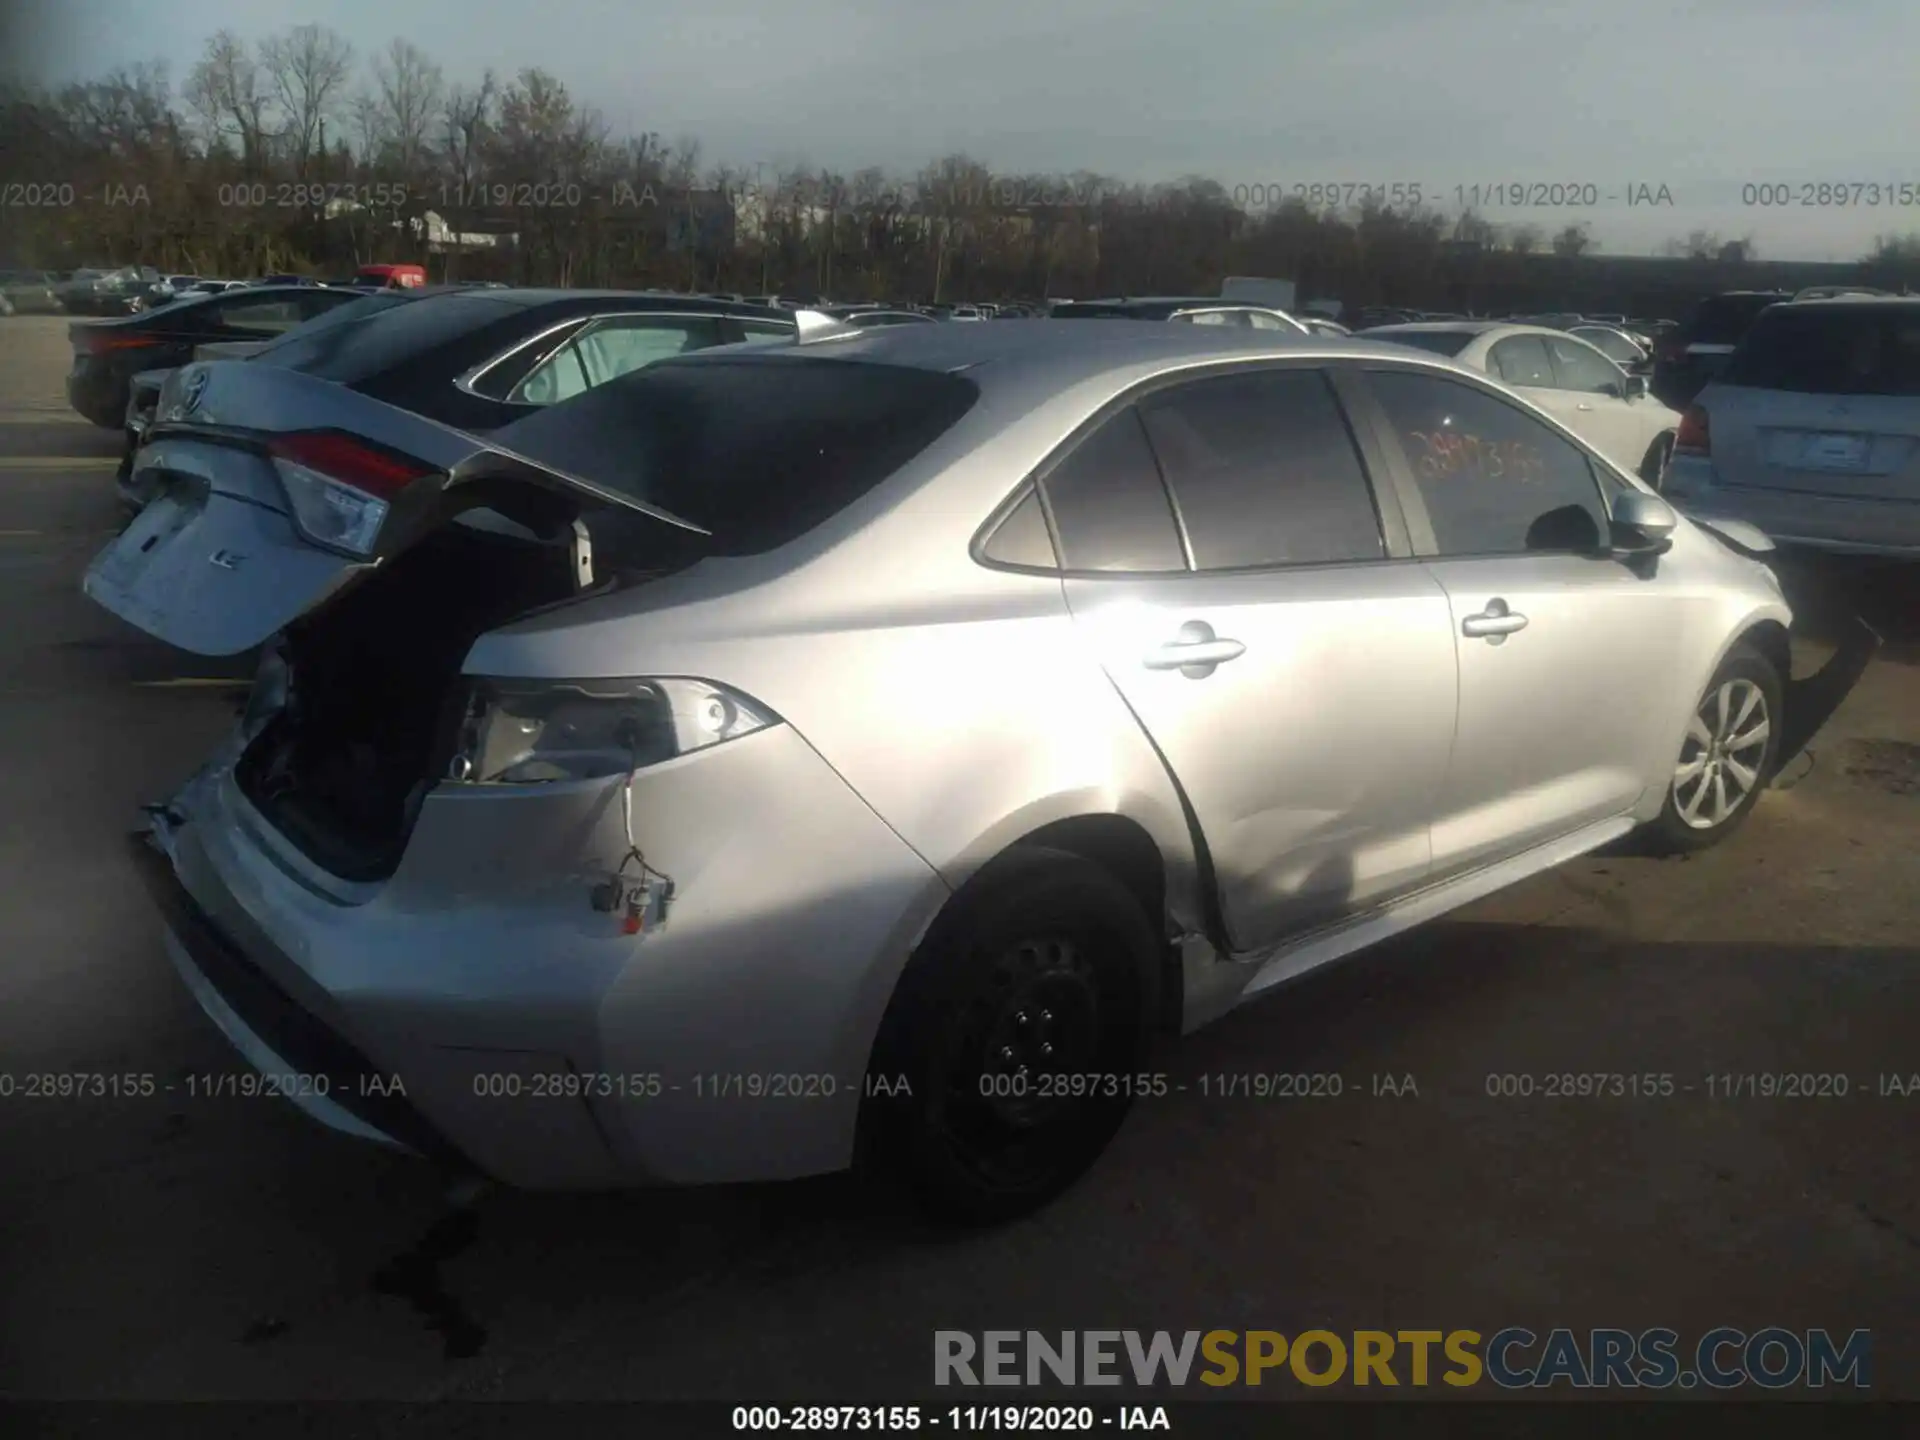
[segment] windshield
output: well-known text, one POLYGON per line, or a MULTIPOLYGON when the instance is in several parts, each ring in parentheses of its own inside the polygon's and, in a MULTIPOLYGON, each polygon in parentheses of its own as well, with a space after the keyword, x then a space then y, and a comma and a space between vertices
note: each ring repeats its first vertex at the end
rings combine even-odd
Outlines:
POLYGON ((1448 357, 1458 356, 1475 337, 1475 332, 1452 330, 1417 330, 1382 327, 1362 331, 1359 338, 1382 341, 1407 346, 1448 357))
POLYGON ((1735 352, 1720 380, 1724 384, 1750 388, 1828 395, 1920 397, 1920 305, 1893 306, 1837 304, 1799 310, 1781 308, 1761 317, 1735 352))
POLYGON ((705 551, 729 556, 761 553, 796 539, 870 491, 958 422, 979 398, 975 384, 955 374, 868 363, 736 354, 723 360, 665 361, 622 377, 497 432, 498 444, 531 458, 624 492, 711 532, 705 551))

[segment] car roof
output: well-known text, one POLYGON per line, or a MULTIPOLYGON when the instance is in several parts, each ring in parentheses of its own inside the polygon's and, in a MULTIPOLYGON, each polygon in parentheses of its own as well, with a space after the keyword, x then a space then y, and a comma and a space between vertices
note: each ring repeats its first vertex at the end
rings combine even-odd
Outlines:
POLYGON ((585 309, 610 301, 644 301, 651 309, 735 314, 755 318, 792 318, 792 309, 715 299, 697 295, 639 290, 551 288, 519 288, 489 289, 450 287, 468 295, 482 296, 498 304, 526 308, 547 305, 564 307, 576 303, 585 309))
POLYGON ((1781 302, 1778 308, 1785 310, 1804 311, 1827 308, 1840 309, 1871 307, 1897 307, 1904 308, 1920 306, 1920 296, 1909 296, 1849 293, 1845 294, 1820 296, 1781 302))
POLYGON ((1065 302, 1056 308, 1077 308, 1091 310, 1104 310, 1146 316, 1151 316, 1185 310, 1208 308, 1244 310, 1272 310, 1276 308, 1258 301, 1213 296, 1191 297, 1161 296, 1157 297, 1133 297, 1065 302))
POLYGON ((1498 329, 1537 330, 1545 333, 1559 333, 1547 331, 1543 327, 1527 326, 1505 322, 1460 320, 1462 321, 1428 321, 1410 322, 1380 327, 1370 327, 1368 331, 1361 333, 1370 334, 1383 330, 1402 332, 1471 334, 1479 334, 1498 329))
POLYGON ((747 355, 722 349, 693 354, 660 363, 677 366, 752 362, 805 363, 814 359, 889 365, 961 373, 983 385, 1036 384, 1045 389, 1062 389, 1074 383, 1132 367, 1288 357, 1313 359, 1378 358, 1385 347, 1354 337, 1178 325, 1144 325, 1123 317, 1065 325, 1042 319, 1014 319, 988 326, 935 325, 874 327, 788 347, 757 348, 747 355))

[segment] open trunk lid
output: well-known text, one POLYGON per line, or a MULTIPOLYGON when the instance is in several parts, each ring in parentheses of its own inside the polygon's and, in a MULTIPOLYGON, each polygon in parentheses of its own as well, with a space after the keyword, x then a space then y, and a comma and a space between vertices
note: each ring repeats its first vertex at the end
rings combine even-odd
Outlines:
MULTIPOLYGON (((164 381, 135 479, 154 488, 154 498, 129 527, 94 559, 83 580, 84 593, 120 618, 182 650, 215 657, 254 648, 449 523, 485 523, 482 511, 544 536, 563 534, 590 511, 624 511, 697 536, 706 532, 614 489, 301 372, 237 361, 212 361, 183 366, 164 381)), ((582 588, 592 580, 589 547, 576 544, 582 588)))

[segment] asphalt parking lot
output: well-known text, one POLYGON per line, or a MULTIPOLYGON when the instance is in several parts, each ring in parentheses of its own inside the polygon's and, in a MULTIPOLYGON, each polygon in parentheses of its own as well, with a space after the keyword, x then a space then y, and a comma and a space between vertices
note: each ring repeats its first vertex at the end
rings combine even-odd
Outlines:
POLYGON ((1875 1397, 1920 1399, 1920 1086, 1898 1095, 1920 1071, 1920 582, 1847 565, 1795 572, 1815 625, 1797 670, 1818 667, 1820 629, 1853 606, 1867 608, 1890 642, 1837 715, 1729 845, 1683 864, 1609 855, 1578 862, 1249 1008, 1166 1053, 1170 1073, 1331 1072, 1346 1082, 1339 1100, 1203 1100, 1191 1092, 1143 1102, 1093 1176, 1044 1214, 1004 1230, 955 1238, 930 1234, 839 1180, 701 1193, 486 1197, 468 1234, 434 1231, 440 1195, 425 1170, 321 1131, 278 1100, 190 1098, 165 1086, 239 1065, 175 979, 121 844, 137 810, 188 774, 231 716, 221 674, 137 638, 78 594, 80 571, 117 524, 111 477, 118 437, 71 418, 62 399, 63 322, 25 317, 0 322, 0 1041, 7 1073, 152 1073, 160 1093, 121 1100, 0 1099, 0 1394, 52 1398, 866 1398, 918 1396, 930 1387, 935 1329, 1475 1328, 1872 1329, 1875 1397), (1490 1097, 1487 1077, 1568 1072, 1671 1073, 1671 1098, 1569 1100, 1490 1097), (1845 1099, 1713 1098, 1709 1075, 1846 1075, 1845 1099), (1418 1093, 1374 1097, 1376 1074, 1418 1093))

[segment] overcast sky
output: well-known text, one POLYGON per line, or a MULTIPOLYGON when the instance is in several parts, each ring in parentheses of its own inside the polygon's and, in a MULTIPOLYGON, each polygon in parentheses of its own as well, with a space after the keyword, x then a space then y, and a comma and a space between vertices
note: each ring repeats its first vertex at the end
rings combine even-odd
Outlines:
POLYGON ((960 0, 535 0, 172 0, 159 8, 117 0, 0 0, 0 5, 57 7, 62 18, 27 21, 44 75, 66 79, 146 60, 164 60, 177 86, 212 32, 226 26, 252 39, 308 21, 337 29, 364 53, 402 35, 437 57, 451 80, 543 66, 616 128, 698 137, 707 162, 912 170, 941 154, 964 151, 1000 171, 1093 171, 1142 182, 1203 173, 1229 186, 1414 182, 1451 209, 1457 188, 1525 181, 1598 188, 1599 208, 1490 212, 1489 219, 1552 228, 1584 218, 1603 250, 1646 251, 1697 228, 1755 240, 1762 256, 1852 260, 1879 234, 1920 231, 1920 205, 1897 206, 1900 183, 1918 188, 1920 2, 1902 0, 1340 0, 960 0), (1851 208, 1798 204, 1801 183, 1882 185, 1851 208), (1786 184, 1790 207, 1743 205, 1743 184, 1786 184), (1672 205, 1628 207, 1630 186, 1667 187, 1672 205))

